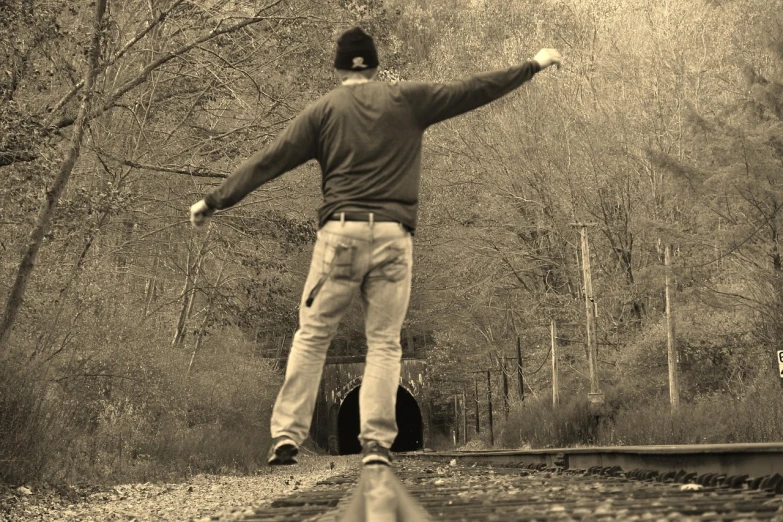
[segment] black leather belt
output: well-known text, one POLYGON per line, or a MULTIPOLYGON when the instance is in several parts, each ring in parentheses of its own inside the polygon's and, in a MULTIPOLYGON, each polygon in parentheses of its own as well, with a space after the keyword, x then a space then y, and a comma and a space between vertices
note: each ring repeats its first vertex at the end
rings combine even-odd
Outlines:
POLYGON ((332 221, 341 221, 382 222, 396 222, 401 224, 406 231, 413 233, 413 229, 399 220, 385 216, 363 211, 346 211, 342 212, 334 212, 328 219, 332 221))

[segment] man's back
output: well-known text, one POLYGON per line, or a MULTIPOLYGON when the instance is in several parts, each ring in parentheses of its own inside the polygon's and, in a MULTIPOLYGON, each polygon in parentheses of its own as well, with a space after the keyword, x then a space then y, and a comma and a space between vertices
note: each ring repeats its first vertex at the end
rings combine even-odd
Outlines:
POLYGON ((322 182, 324 203, 319 212, 319 222, 323 222, 335 211, 348 209, 368 211, 399 220, 414 229, 418 195, 422 136, 425 129, 417 120, 414 110, 398 86, 379 82, 366 82, 355 84, 343 85, 333 90, 307 109, 319 130, 316 157, 324 173, 322 182))

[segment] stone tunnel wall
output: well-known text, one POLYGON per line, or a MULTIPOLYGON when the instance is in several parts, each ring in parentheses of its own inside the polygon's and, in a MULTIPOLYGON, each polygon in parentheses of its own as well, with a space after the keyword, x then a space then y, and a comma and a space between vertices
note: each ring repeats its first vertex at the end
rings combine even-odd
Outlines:
MULTIPOLYGON (((364 357, 342 357, 327 359, 324 369, 310 435, 317 445, 333 454, 338 452, 338 432, 337 419, 340 407, 345 397, 361 383, 364 367, 364 357)), ((428 446, 430 430, 430 410, 426 387, 426 363, 424 359, 403 358, 401 367, 400 384, 416 401, 419 407, 422 419, 422 439, 424 447, 428 446)))

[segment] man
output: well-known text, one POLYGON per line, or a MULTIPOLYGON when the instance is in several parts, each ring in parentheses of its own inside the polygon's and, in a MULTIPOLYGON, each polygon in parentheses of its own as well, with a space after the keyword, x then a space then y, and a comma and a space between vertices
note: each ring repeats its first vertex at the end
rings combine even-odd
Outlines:
POLYGON ((458 83, 442 84, 404 82, 396 85, 373 81, 379 64, 373 39, 359 28, 353 28, 338 38, 334 66, 342 84, 309 106, 272 142, 241 165, 222 185, 190 208, 192 223, 199 225, 216 210, 232 206, 257 187, 314 158, 321 166, 323 202, 318 214, 319 230, 299 310, 299 328, 295 334, 287 365, 285 379, 274 406, 271 422, 272 445, 268 462, 272 465, 296 463, 299 447, 308 435, 327 349, 356 290, 360 292, 364 310, 368 350, 360 394, 360 437, 364 464, 391 464, 390 448, 397 434, 395 407, 401 361, 400 331, 409 303, 412 261, 412 233, 416 230, 422 137, 428 126, 480 107, 510 92, 532 78, 535 73, 561 61, 558 51, 543 48, 532 60, 505 70, 476 75, 458 83))

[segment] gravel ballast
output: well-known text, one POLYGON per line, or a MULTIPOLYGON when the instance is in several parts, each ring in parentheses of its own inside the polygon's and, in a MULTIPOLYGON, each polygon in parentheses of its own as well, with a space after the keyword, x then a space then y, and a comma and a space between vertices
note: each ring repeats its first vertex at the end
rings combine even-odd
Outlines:
POLYGON ((74 522, 105 521, 189 521, 234 520, 271 501, 314 486, 317 482, 334 475, 344 473, 360 465, 359 456, 328 456, 304 455, 297 466, 266 467, 253 476, 198 475, 180 483, 123 484, 84 494, 62 494, 50 489, 38 489, 33 486, 25 486, 0 492, 0 522, 52 521, 74 522))

